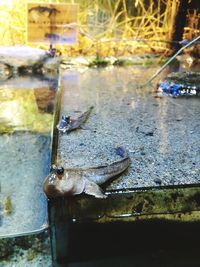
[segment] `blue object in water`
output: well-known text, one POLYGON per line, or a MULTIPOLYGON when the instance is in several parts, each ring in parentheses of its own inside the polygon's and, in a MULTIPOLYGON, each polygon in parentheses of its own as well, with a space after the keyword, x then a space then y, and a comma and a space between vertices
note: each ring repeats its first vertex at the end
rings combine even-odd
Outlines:
POLYGON ((178 84, 174 84, 172 85, 171 86, 171 92, 170 92, 173 97, 177 97, 179 95, 179 91, 182 87, 182 86, 178 84))
POLYGON ((120 146, 116 148, 115 147, 116 154, 123 158, 124 157, 125 157, 127 153, 124 147, 120 146))
POLYGON ((200 89, 200 85, 199 80, 200 82, 200 77, 198 73, 186 72, 181 73, 177 72, 179 73, 172 73, 168 75, 165 79, 160 81, 158 85, 158 88, 164 93, 172 96, 173 97, 184 96, 199 95, 200 89))
POLYGON ((192 95, 197 95, 197 91, 195 87, 184 87, 184 85, 182 84, 177 84, 165 82, 160 82, 159 87, 163 92, 163 93, 171 95, 173 97, 177 97, 181 95, 183 96, 184 94, 185 96, 192 95))

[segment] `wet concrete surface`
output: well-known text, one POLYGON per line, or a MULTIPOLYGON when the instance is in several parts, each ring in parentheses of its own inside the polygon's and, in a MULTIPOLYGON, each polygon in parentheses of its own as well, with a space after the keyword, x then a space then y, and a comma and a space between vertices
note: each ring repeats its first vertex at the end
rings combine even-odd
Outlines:
POLYGON ((89 69, 85 71, 78 69, 64 71, 62 78, 62 92, 61 115, 66 115, 77 116, 91 106, 95 106, 85 125, 89 128, 87 130, 79 129, 68 134, 60 134, 58 148, 58 161, 64 168, 73 167, 87 167, 104 165, 120 158, 115 152, 116 146, 123 146, 129 152, 132 162, 130 168, 122 175, 111 182, 107 189, 135 188, 187 184, 198 184, 200 181, 200 125, 199 121, 200 107, 200 97, 184 97, 172 98, 168 96, 159 97, 155 97, 156 81, 153 86, 140 88, 139 85, 144 84, 149 77, 158 69, 154 67, 148 68, 140 66, 127 67, 129 68, 112 67, 104 69, 89 69))

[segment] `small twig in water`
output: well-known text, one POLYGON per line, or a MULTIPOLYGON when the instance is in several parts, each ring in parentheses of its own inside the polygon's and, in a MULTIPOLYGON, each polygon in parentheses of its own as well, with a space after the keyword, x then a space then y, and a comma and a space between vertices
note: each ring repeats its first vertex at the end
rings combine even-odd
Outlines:
POLYGON ((178 55, 186 48, 193 44, 198 40, 200 39, 200 36, 196 37, 196 38, 192 40, 177 51, 163 66, 143 85, 145 86, 149 84, 154 79, 166 68, 166 66, 170 64, 176 57, 178 55))

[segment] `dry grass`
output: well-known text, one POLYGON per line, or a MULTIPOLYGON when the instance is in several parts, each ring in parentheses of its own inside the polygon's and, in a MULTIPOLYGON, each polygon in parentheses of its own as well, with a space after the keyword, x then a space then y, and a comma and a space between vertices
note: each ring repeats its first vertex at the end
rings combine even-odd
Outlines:
MULTIPOLYGON (((48 1, 48 0, 42 2, 61 3, 77 3, 80 5, 79 10, 79 19, 78 23, 79 39, 78 44, 69 46, 57 45, 57 48, 63 53, 71 56, 78 55, 98 55, 105 56, 110 55, 117 56, 145 52, 154 52, 161 53, 166 50, 172 25, 172 20, 176 7, 176 0, 160 0, 156 1, 150 0, 84 0, 70 0, 72 1, 60 0, 48 1)), ((26 0, 1 0, 0 5, 0 45, 26 44, 26 0)), ((184 37, 189 38, 197 34, 199 14, 193 12, 187 28, 186 28, 184 37)), ((39 1, 33 0, 30 2, 37 2, 39 1)), ((43 44, 42 48, 47 48, 43 44)))

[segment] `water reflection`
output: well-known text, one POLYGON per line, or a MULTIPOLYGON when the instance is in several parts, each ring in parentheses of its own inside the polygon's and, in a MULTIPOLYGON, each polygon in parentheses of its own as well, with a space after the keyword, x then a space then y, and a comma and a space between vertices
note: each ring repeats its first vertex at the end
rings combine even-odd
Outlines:
POLYGON ((47 208, 46 199, 42 190, 42 183, 49 170, 51 157, 51 137, 56 93, 57 91, 57 80, 47 81, 35 78, 25 77, 21 77, 18 79, 9 80, 0 84, 0 101, 1 105, 0 112, 0 163, 1 175, 0 181, 1 185, 0 202, 2 208, 0 211, 0 236, 9 235, 11 236, 39 230, 46 227, 47 221, 47 208), (10 198, 10 213, 6 212, 6 199, 10 198))

